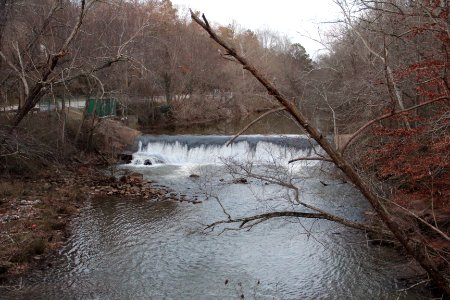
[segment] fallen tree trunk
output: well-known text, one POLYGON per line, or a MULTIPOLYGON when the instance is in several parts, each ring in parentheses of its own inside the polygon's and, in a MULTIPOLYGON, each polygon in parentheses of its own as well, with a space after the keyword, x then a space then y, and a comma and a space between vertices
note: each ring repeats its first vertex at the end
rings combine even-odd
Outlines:
POLYGON ((191 18, 198 24, 209 34, 211 38, 226 50, 226 55, 233 57, 238 62, 242 65, 244 69, 250 72, 285 109, 294 119, 324 150, 332 161, 348 178, 360 191, 369 202, 386 227, 391 231, 393 235, 405 249, 409 255, 411 255, 429 275, 439 289, 448 297, 450 296, 450 287, 449 282, 446 278, 437 268, 427 253, 426 246, 422 241, 416 239, 408 234, 407 229, 402 226, 396 221, 386 208, 383 199, 376 195, 356 172, 348 161, 345 160, 339 151, 332 146, 328 141, 315 127, 311 126, 307 119, 296 106, 295 104, 282 95, 272 83, 249 62, 234 49, 221 39, 210 26, 204 15, 202 15, 203 21, 191 11, 191 18))

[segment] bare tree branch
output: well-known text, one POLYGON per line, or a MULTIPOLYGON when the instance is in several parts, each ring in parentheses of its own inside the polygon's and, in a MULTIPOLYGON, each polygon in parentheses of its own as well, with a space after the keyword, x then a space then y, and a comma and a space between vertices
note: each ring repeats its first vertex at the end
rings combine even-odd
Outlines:
POLYGON ((264 113, 251 122, 247 125, 234 136, 226 143, 226 146, 228 146, 237 138, 243 133, 256 123, 265 117, 273 113, 282 111, 286 109, 285 107, 278 107, 280 108, 275 108, 268 111, 264 113))
POLYGON ((445 100, 449 100, 450 98, 447 96, 441 96, 443 97, 436 98, 411 107, 403 110, 390 112, 370 121, 361 127, 355 132, 354 132, 348 140, 343 146, 340 150, 342 154, 354 140, 357 137, 365 130, 369 127, 375 123, 387 118, 400 114, 406 113, 412 110, 440 101, 445 100))
MULTIPOLYGON (((338 168, 342 170, 353 184, 359 189, 385 224, 410 255, 426 270, 438 287, 448 295, 450 295, 450 287, 449 282, 437 268, 435 264, 427 254, 425 245, 422 243, 410 238, 407 229, 403 228, 391 215, 387 210, 381 198, 376 195, 356 172, 351 165, 343 157, 317 129, 311 125, 304 115, 300 112, 296 106, 279 92, 275 86, 270 82, 251 64, 246 59, 240 55, 217 35, 207 22, 201 20, 191 11, 191 18, 207 32, 213 40, 226 49, 228 53, 241 63, 244 69, 248 70, 267 90, 269 94, 276 98, 281 105, 283 105, 296 121, 321 146, 338 168)), ((202 19, 207 19, 204 15, 202 19)))
POLYGON ((61 4, 63 3, 59 0, 54 0, 51 8, 50 11, 47 16, 43 22, 41 27, 40 29, 34 36, 28 44, 26 48, 25 52, 28 52, 34 45, 39 38, 43 34, 50 23, 51 20, 53 16, 57 10, 62 8, 61 4))
POLYGON ((96 0, 91 0, 86 4, 86 0, 81 0, 80 6, 80 10, 77 22, 74 26, 69 36, 68 36, 58 52, 52 56, 47 65, 44 72, 41 77, 39 81, 32 87, 29 94, 26 98, 25 102, 23 106, 18 112, 13 120, 10 132, 14 130, 16 126, 20 124, 20 123, 27 114, 39 101, 42 96, 45 92, 45 88, 47 81, 54 70, 58 64, 59 59, 67 54, 67 49, 70 44, 78 33, 83 21, 86 11, 96 0))
MULTIPOLYGON (((0 51, 0 56, 17 75, 20 79, 22 82, 24 88, 24 92, 26 96, 26 98, 29 94, 29 89, 27 81, 22 68, 22 71, 18 70, 14 64, 6 57, 2 51, 0 51)), ((20 56, 20 53, 19 54, 20 56)))
POLYGON ((380 228, 375 227, 360 223, 350 221, 331 214, 325 213, 312 213, 293 211, 282 211, 278 212, 273 212, 265 213, 247 217, 238 218, 234 219, 230 217, 226 220, 220 220, 210 224, 205 227, 205 229, 211 229, 219 225, 224 224, 241 223, 238 228, 244 229, 242 228, 252 227, 257 224, 251 222, 256 221, 258 224, 269 220, 274 218, 287 217, 303 218, 312 219, 321 219, 331 221, 354 229, 366 231, 366 232, 379 233, 381 232, 380 228))
POLYGON ((434 226, 419 216, 413 212, 402 206, 394 202, 394 206, 395 205, 400 208, 408 214, 412 215, 413 217, 417 219, 422 223, 427 226, 440 235, 446 240, 450 242, 450 237, 445 233, 441 230, 435 226, 434 226))
POLYGON ((292 163, 298 161, 319 161, 334 162, 330 159, 321 157, 301 157, 293 159, 292 159, 288 161, 288 163, 292 163))
POLYGON ((60 84, 65 82, 66 83, 74 80, 84 76, 88 77, 97 72, 110 67, 114 64, 120 62, 126 61, 129 59, 125 56, 123 55, 119 55, 115 57, 110 59, 104 63, 100 65, 96 66, 89 70, 85 70, 79 73, 72 76, 55 81, 53 84, 60 84))

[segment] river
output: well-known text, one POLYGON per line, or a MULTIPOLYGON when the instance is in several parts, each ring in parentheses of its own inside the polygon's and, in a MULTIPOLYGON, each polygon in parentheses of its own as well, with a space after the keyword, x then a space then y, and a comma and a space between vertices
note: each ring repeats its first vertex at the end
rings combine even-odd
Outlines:
POLYGON ((329 168, 316 162, 287 164, 287 159, 312 155, 317 150, 304 135, 257 135, 243 136, 230 147, 224 146, 229 137, 219 135, 197 136, 190 135, 154 136, 143 136, 132 163, 121 168, 139 172, 156 184, 170 187, 180 198, 184 196, 203 202, 198 204, 174 201, 134 200, 119 198, 89 201, 71 224, 72 234, 52 267, 37 271, 24 280, 24 288, 7 297, 22 299, 238 299, 244 297, 248 299, 423 299, 414 290, 400 291, 405 287, 399 279, 408 274, 410 263, 391 249, 370 245, 364 234, 324 220, 282 218, 269 220, 246 230, 237 230, 239 224, 220 225, 213 230, 205 230, 206 225, 219 220, 227 220, 227 213, 234 218, 271 211, 293 210, 304 211, 292 200, 293 193, 272 181, 290 182, 299 188, 302 201, 356 221, 364 221, 367 203, 352 186, 330 175, 329 168), (239 172, 243 171, 271 178, 272 183, 252 177, 242 182, 239 172))

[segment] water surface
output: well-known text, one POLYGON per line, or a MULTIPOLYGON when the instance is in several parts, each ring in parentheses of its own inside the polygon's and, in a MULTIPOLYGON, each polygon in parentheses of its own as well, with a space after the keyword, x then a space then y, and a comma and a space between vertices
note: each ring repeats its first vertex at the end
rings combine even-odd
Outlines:
MULTIPOLYGON (((234 218, 277 210, 301 210, 292 201, 292 193, 277 185, 250 178, 247 184, 236 183, 237 175, 230 174, 227 165, 230 158, 260 174, 290 181, 301 189, 301 200, 356 221, 364 221, 364 212, 370 208, 353 187, 327 175, 318 163, 287 164, 286 159, 301 155, 312 155, 313 147, 280 143, 278 136, 261 137, 261 143, 252 144, 254 137, 244 137, 229 151, 221 143, 212 143, 210 138, 190 136, 168 137, 142 137, 141 147, 128 169, 143 173, 146 178, 173 189, 180 198, 184 195, 202 200, 200 204, 172 201, 159 202, 119 198, 90 201, 71 225, 72 233, 55 266, 35 274, 25 282, 25 288, 10 296, 27 299, 235 299, 241 297, 263 299, 421 299, 418 294, 398 292, 404 287, 396 281, 410 266, 390 249, 369 246, 363 234, 324 220, 273 219, 254 226, 250 231, 237 230, 237 225, 219 226, 213 231, 204 230, 206 225, 218 220, 228 219, 222 208, 234 218), (152 165, 143 165, 144 159, 159 158, 152 161, 152 165), (273 162, 284 172, 274 174, 273 162), (193 173, 200 177, 189 177, 193 173)), ((305 136, 289 137, 303 140, 305 136)), ((212 140, 227 140, 223 136, 212 140)))

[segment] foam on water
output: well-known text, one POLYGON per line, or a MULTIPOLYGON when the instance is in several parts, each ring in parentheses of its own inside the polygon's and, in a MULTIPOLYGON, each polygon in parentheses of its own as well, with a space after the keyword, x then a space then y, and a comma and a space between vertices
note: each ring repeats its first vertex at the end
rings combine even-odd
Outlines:
POLYGON ((224 160, 231 159, 238 162, 251 161, 254 163, 286 163, 293 158, 310 156, 313 149, 313 144, 303 135, 290 135, 286 136, 276 135, 261 135, 241 136, 232 144, 227 147, 226 143, 232 137, 228 136, 206 136, 181 135, 177 136, 143 136, 139 141, 139 150, 133 154, 132 165, 141 166, 145 165, 152 166, 163 164, 185 165, 186 164, 222 164, 224 160))

